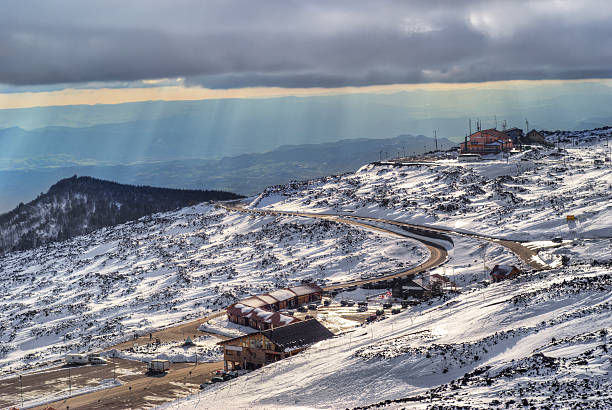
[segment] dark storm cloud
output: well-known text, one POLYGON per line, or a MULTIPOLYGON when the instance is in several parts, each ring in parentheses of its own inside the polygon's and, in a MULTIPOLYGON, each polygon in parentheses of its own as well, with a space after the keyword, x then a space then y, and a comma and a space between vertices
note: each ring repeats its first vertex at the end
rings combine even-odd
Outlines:
POLYGON ((372 85, 394 83, 487 81, 491 80, 612 77, 612 4, 607 1, 571 1, 549 0, 519 1, 372 1, 234 1, 86 1, 31 1, 3 2, 0 17, 0 83, 22 85, 74 83, 101 81, 115 82, 186 76, 186 82, 213 88, 226 88, 252 86, 325 87, 372 85))

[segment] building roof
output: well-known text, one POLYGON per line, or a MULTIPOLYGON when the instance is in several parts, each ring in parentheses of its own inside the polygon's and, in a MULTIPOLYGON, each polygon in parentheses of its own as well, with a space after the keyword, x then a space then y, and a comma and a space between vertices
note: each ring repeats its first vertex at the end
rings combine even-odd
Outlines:
POLYGON ((278 346, 287 351, 292 349, 310 345, 329 338, 333 337, 333 333, 315 319, 301 321, 285 326, 260 332, 278 346))
POLYGON ((297 295, 297 296, 301 296, 317 292, 322 292, 322 288, 318 286, 313 284, 308 283, 303 285, 295 287, 291 287, 288 289, 297 295))
POLYGON ((241 303, 236 303, 227 308, 227 313, 231 315, 239 316, 254 320, 254 321, 267 323, 275 327, 285 326, 285 325, 299 321, 299 319, 286 315, 281 314, 278 312, 272 312, 258 308, 247 306, 241 303))
POLYGON ((268 293, 268 296, 269 295, 273 297, 279 301, 283 301, 291 299, 297 296, 295 295, 297 294, 293 293, 290 289, 280 289, 268 293))
POLYGON ((239 301, 238 303, 252 307, 261 307, 267 305, 268 303, 256 296, 253 296, 239 301))
POLYGON ((265 294, 249 297, 236 302, 245 305, 256 308, 258 308, 273 304, 296 297, 318 292, 322 292, 322 288, 313 284, 307 283, 302 285, 285 289, 279 289, 265 294))
POLYGON ((426 290, 425 286, 424 286, 420 280, 407 279, 403 285, 402 286, 403 289, 410 290, 426 290))
POLYGON ((221 345, 256 334, 262 334, 279 347, 286 351, 290 351, 296 348, 304 347, 332 337, 335 335, 315 319, 310 319, 305 321, 299 321, 280 327, 234 338, 218 342, 217 344, 221 345))
POLYGON ((261 295, 257 295, 257 298, 263 300, 268 305, 273 304, 279 302, 279 300, 271 295, 269 294, 265 294, 261 295))
POLYGON ((518 269, 514 266, 512 265, 495 265, 495 266, 491 272, 491 274, 497 273, 498 274, 509 275, 514 269, 518 269))
POLYGON ((470 142, 474 142, 475 140, 484 139, 498 138, 502 140, 509 140, 510 138, 508 135, 501 131, 497 130, 493 128, 491 129, 482 130, 474 133, 469 136, 470 142))

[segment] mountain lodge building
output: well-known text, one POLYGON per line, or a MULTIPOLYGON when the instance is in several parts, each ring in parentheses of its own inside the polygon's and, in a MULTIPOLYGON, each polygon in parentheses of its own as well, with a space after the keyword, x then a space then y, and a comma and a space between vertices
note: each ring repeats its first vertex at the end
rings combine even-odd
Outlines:
POLYGON ((333 333, 315 319, 300 321, 295 323, 272 329, 250 334, 219 342, 217 344, 223 347, 225 370, 254 370, 263 366, 294 355, 302 351, 314 343, 333 337, 333 333))
POLYGON ((493 128, 491 129, 481 130, 474 133, 467 137, 464 143, 461 143, 461 153, 474 153, 483 155, 488 154, 496 154, 503 151, 504 152, 511 150, 513 147, 513 143, 512 138, 507 135, 503 132, 493 128))
POLYGON ((300 320, 287 314, 279 312, 281 309, 294 308, 304 304, 319 301, 321 300, 323 290, 319 286, 307 283, 302 285, 273 291, 265 294, 249 297, 241 300, 231 305, 226 309, 228 321, 260 330, 266 330, 294 323, 300 320))

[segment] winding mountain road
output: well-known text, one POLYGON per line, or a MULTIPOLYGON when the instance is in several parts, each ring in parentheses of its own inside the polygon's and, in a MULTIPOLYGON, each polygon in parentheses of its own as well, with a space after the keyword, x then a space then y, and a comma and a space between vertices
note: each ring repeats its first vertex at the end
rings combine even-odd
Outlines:
POLYGON ((446 248, 435 242, 405 234, 370 224, 377 223, 387 224, 418 231, 420 235, 425 236, 454 235, 468 237, 497 244, 505 247, 514 253, 526 264, 537 270, 548 269, 548 266, 542 263, 536 258, 537 252, 524 246, 518 242, 477 234, 463 232, 445 228, 438 228, 401 222, 382 218, 324 213, 314 213, 279 210, 257 209, 249 209, 235 204, 231 205, 218 203, 217 205, 229 211, 266 215, 294 216, 329 220, 377 231, 396 236, 418 240, 429 250, 430 256, 428 260, 417 266, 403 271, 393 273, 379 277, 352 281, 328 286, 323 289, 327 291, 378 282, 403 277, 412 276, 444 264, 447 260, 448 254, 446 248))

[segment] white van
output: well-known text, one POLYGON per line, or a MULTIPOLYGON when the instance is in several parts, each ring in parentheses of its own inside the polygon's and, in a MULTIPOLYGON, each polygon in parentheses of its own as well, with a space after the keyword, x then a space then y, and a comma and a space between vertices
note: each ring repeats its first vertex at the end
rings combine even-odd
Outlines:
POLYGON ((66 364, 72 365, 77 364, 87 364, 89 363, 89 359, 87 354, 67 354, 65 357, 66 364))

